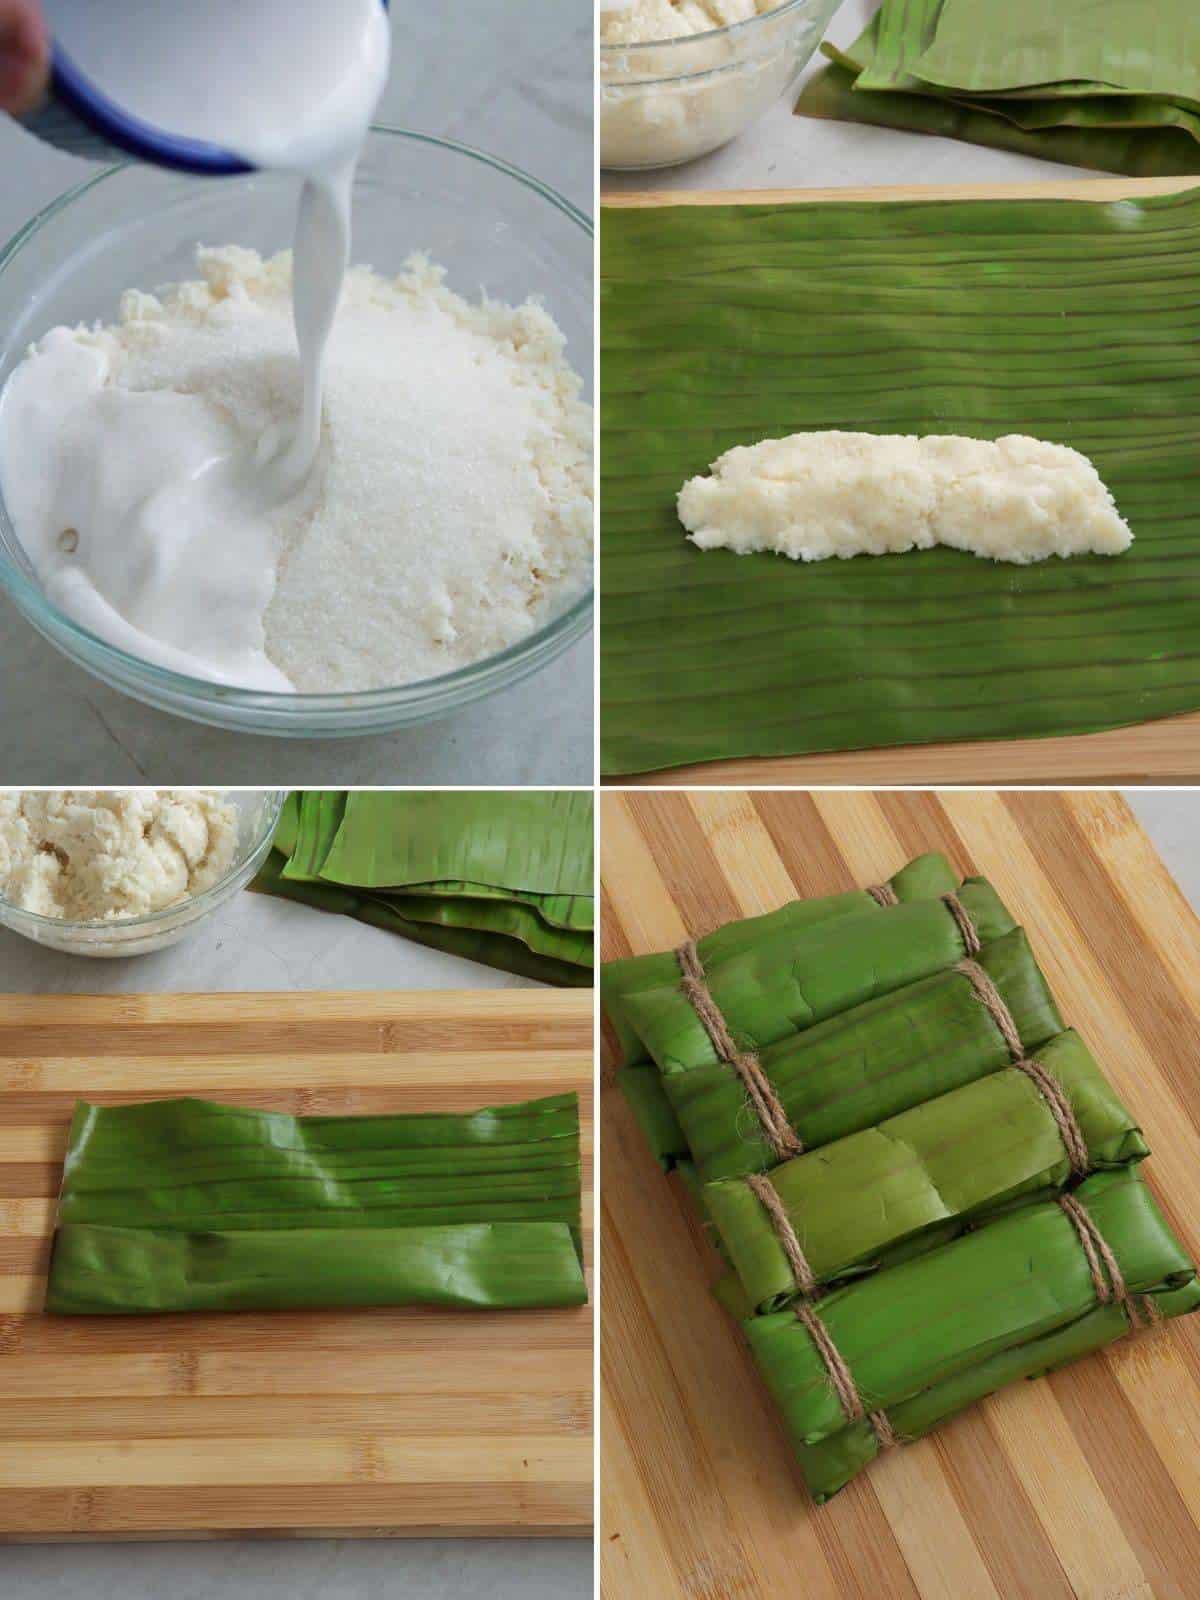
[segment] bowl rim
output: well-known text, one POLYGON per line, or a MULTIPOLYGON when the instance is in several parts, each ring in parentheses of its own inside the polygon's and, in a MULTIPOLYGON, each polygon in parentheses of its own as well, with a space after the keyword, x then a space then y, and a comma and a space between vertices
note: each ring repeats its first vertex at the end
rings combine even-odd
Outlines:
MULTIPOLYGON (((46 598, 43 589, 0 542, 0 589, 54 630, 115 665, 125 674, 126 693, 136 693, 129 681, 149 678, 156 689, 209 707, 264 712, 296 720, 306 712, 338 718, 375 709, 383 712, 408 702, 437 698, 480 683, 559 642, 564 646, 584 634, 594 604, 594 552, 592 579, 575 599, 533 631, 502 650, 439 675, 371 690, 314 692, 255 690, 178 672, 118 647, 75 621, 46 598)), ((426 146, 474 161, 512 180, 549 203, 592 240, 595 235, 594 220, 561 193, 514 164, 463 141, 373 122, 368 133, 426 146)), ((39 231, 95 187, 140 164, 132 160, 115 163, 75 184, 30 218, 0 249, 0 275, 39 231)), ((22 545, 0 496, 0 527, 18 552, 22 545)), ((82 665, 68 648, 68 657, 82 665)))
POLYGON ((769 20, 775 20, 785 13, 814 4, 814 0, 782 0, 770 10, 734 23, 720 25, 696 34, 677 35, 653 40, 616 43, 599 43, 600 56, 628 54, 632 52, 656 51, 664 47, 688 46, 695 42, 710 41, 717 36, 729 36, 746 32, 769 20))
POLYGON ((132 917, 77 920, 48 916, 17 905, 0 892, 0 915, 28 923, 32 928, 65 933, 153 928, 185 909, 195 908, 199 917, 215 907, 218 896, 227 889, 229 883, 265 845, 269 848, 290 789, 239 789, 235 787, 224 791, 228 795, 258 793, 269 798, 269 824, 241 862, 230 867, 217 882, 197 895, 189 896, 151 912, 132 917))

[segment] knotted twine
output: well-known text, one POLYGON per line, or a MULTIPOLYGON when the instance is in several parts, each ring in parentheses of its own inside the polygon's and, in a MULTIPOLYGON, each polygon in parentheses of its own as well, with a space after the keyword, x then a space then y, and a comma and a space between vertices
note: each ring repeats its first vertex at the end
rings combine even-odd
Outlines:
POLYGON ((1134 1333, 1161 1321, 1161 1312, 1151 1296, 1140 1296, 1142 1309, 1140 1313, 1134 1299, 1129 1293, 1118 1260, 1087 1210, 1073 1195, 1061 1195, 1057 1202, 1074 1226, 1089 1266, 1093 1287, 1098 1303, 1102 1305, 1118 1304, 1126 1316, 1134 1333))
POLYGON ((745 1180, 767 1212, 803 1297, 792 1309, 808 1333, 826 1369, 844 1415, 851 1422, 868 1419, 882 1451, 898 1443, 893 1427, 883 1410, 867 1412, 850 1369, 813 1304, 821 1292, 819 1283, 809 1264, 781 1199, 770 1178, 763 1174, 751 1174, 745 1180))
POLYGON ((989 974, 975 960, 967 959, 958 963, 955 969, 967 978, 976 997, 996 1024, 1009 1051, 1013 1067, 1031 1080, 1046 1103, 1058 1127, 1073 1174, 1080 1178, 1089 1171, 1090 1163, 1086 1141, 1069 1099, 1057 1081, 1037 1062, 1026 1056, 1020 1034, 1010 1010, 989 974))
POLYGON ((709 991, 695 941, 690 939, 676 951, 683 991, 701 1022, 721 1062, 732 1067, 740 1078, 767 1142, 776 1160, 780 1161, 803 1152, 803 1146, 755 1053, 739 1051, 718 1006, 709 991))

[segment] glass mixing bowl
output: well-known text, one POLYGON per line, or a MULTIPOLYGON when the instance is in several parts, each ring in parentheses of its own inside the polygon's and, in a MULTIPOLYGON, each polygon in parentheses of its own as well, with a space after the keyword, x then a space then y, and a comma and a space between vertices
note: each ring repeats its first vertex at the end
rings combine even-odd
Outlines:
MULTIPOLYGON (((446 268, 448 286, 476 301, 482 292, 511 304, 538 297, 567 336, 567 355, 591 396, 593 354, 593 257, 591 221, 563 197, 511 165, 456 142, 378 127, 369 138, 356 181, 353 258, 385 274, 397 271, 408 254, 421 251, 446 268)), ((194 278, 196 244, 240 243, 268 254, 290 246, 296 207, 296 181, 276 173, 202 179, 129 163, 94 176, 51 204, 0 251, 0 387, 33 341, 55 325, 114 320, 122 290, 194 278)), ((329 738, 381 732, 436 718, 520 680, 551 661, 589 628, 592 606, 591 588, 528 636, 500 653, 433 679, 376 691, 331 694, 286 694, 225 687, 150 664, 99 639, 51 605, 43 594, 0 497, 0 586, 39 632, 85 670, 141 702, 214 726, 280 736, 329 738)))
POLYGON ((242 790, 228 792, 228 798, 239 807, 238 839, 233 860, 226 874, 212 887, 194 897, 146 915, 116 920, 74 922, 35 914, 0 897, 0 924, 37 943, 68 954, 108 958, 133 956, 163 949, 179 941, 202 921, 221 908, 255 876, 266 858, 287 790, 242 790))
POLYGON ((610 170, 640 170, 681 164, 713 151, 736 136, 784 94, 791 91, 819 43, 841 0, 788 0, 771 11, 729 26, 694 35, 639 44, 600 45, 600 166, 610 170))

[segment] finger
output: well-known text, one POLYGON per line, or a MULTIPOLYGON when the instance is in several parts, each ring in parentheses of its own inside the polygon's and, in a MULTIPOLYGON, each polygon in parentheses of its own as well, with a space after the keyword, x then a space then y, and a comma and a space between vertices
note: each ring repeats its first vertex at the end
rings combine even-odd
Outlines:
POLYGON ((32 0, 0 0, 0 110, 19 115, 33 108, 45 92, 49 66, 49 45, 39 6, 32 0))

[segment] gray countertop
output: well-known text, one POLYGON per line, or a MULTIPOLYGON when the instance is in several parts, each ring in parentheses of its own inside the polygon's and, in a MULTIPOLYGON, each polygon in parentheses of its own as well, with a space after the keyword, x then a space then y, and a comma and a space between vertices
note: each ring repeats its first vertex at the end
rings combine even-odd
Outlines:
MULTIPOLYGON (((83 673, 37 635, 6 600, 0 599, 0 769, 7 783, 39 784, 167 782, 245 784, 587 784, 593 773, 592 640, 586 637, 540 674, 445 721, 386 736, 342 741, 280 741, 204 728, 139 705, 83 673)), ((461 139, 513 162, 558 189, 589 215, 593 209, 592 118, 592 11, 588 0, 467 0, 454 7, 397 7, 393 75, 379 112, 380 121, 461 139)), ((88 172, 88 164, 46 148, 0 116, 0 241, 8 238, 41 208, 88 172)))

